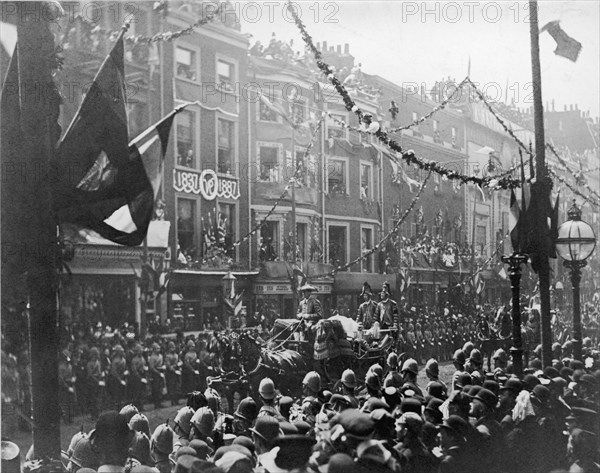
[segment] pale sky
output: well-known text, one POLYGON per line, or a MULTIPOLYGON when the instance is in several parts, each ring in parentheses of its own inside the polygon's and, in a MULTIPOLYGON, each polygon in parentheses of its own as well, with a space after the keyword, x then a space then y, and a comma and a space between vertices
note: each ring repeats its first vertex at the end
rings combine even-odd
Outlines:
MULTIPOLYGON (((532 107, 530 43, 527 2, 501 1, 416 2, 395 0, 346 0, 335 2, 298 1, 304 23, 315 42, 328 41, 328 46, 349 43, 351 52, 367 74, 377 74, 397 83, 424 82, 429 90, 437 80, 450 76, 459 81, 466 76, 470 56, 472 81, 487 85, 486 90, 490 96, 505 94, 520 107, 532 107)), ((543 101, 548 103, 554 98, 557 110, 563 110, 563 105, 578 104, 582 111, 590 110, 592 118, 598 116, 600 109, 600 2, 595 0, 581 1, 543 1, 539 1, 539 27, 553 20, 559 20, 564 31, 584 45, 576 63, 554 54, 556 43, 547 32, 540 35, 543 101)), ((296 27, 285 12, 285 1, 267 2, 239 2, 237 6, 243 31, 253 34, 251 41, 259 40, 267 45, 273 31, 282 40, 294 39, 294 47, 303 48, 303 42, 296 27)))

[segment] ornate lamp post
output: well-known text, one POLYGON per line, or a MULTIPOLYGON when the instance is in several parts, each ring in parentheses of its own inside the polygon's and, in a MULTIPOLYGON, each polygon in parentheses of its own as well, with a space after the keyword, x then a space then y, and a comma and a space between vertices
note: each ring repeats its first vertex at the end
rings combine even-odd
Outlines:
POLYGON ((558 237, 556 240, 556 250, 559 255, 564 261, 564 266, 570 270, 572 287, 573 287, 573 340, 574 358, 581 361, 582 334, 580 304, 580 291, 581 269, 587 265, 586 260, 593 253, 596 243, 596 237, 592 228, 589 224, 581 220, 581 209, 576 205, 574 199, 572 207, 567 212, 569 220, 562 224, 558 229, 558 237))
POLYGON ((509 276, 511 284, 512 302, 511 316, 512 322, 512 331, 513 345, 510 350, 515 374, 520 378, 523 376, 523 351, 521 333, 520 293, 521 265, 527 262, 528 256, 515 252, 508 256, 503 256, 501 261, 509 265, 509 276))

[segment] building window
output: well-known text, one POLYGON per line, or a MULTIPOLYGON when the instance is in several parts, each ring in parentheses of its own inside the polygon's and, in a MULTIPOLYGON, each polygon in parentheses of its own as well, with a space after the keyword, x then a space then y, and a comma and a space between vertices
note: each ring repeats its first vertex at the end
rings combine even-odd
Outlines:
MULTIPOLYGON (((412 127, 413 133, 416 136, 421 137, 423 136, 420 130, 420 128, 419 124, 417 124, 412 127)), ((417 112, 412 112, 412 119, 413 123, 416 123, 419 117, 418 116, 417 112)))
POLYGON ((441 135, 439 129, 439 121, 434 119, 433 124, 433 138, 435 143, 441 144, 442 140, 441 135))
POLYGON ((307 235, 308 225, 305 223, 297 223, 296 226, 297 251, 301 260, 306 262, 307 239, 307 235))
POLYGON ((305 103, 300 101, 296 101, 291 104, 291 117, 294 123, 298 124, 302 123, 306 121, 306 107, 305 103))
POLYGON ((345 160, 335 159, 330 158, 328 161, 328 192, 335 194, 347 194, 347 164, 345 160))
POLYGON ((223 60, 217 60, 217 74, 220 88, 224 90, 234 90, 234 64, 230 63, 223 60))
POLYGON ((364 200, 373 200, 374 195, 373 190, 373 166, 369 163, 365 163, 361 162, 360 167, 360 198, 364 200))
POLYGON ((335 266, 345 265, 347 262, 347 250, 348 246, 347 237, 347 226, 342 226, 330 225, 328 228, 328 249, 329 263, 335 266))
POLYGON ((195 235, 196 231, 196 201, 191 199, 177 198, 177 240, 179 248, 179 252, 185 257, 193 260, 196 256, 196 239, 195 235))
POLYGON ((332 113, 330 113, 327 119, 327 138, 346 138, 346 130, 342 129, 341 123, 346 121, 347 117, 343 115, 332 113))
MULTIPOLYGON (((277 112, 267 105, 265 104, 263 100, 259 100, 259 120, 261 121, 279 123, 281 122, 280 116, 277 112)), ((279 105, 274 97, 268 97, 264 97, 272 103, 275 107, 279 108, 279 105)))
POLYGON ((235 174, 235 148, 234 127, 234 123, 230 121, 222 119, 218 119, 218 172, 221 173, 233 175, 235 174))
POLYGON ((279 247, 280 243, 279 238, 279 222, 275 221, 267 221, 262 224, 260 233, 261 239, 261 244, 259 254, 259 262, 271 261, 275 261, 279 259, 279 247))
POLYGON ((176 118, 177 138, 177 165, 193 168, 196 168, 195 121, 195 115, 193 112, 184 110, 179 113, 176 118))
POLYGON ((459 146, 457 135, 457 131, 456 127, 452 127, 451 130, 451 144, 454 149, 460 149, 460 144, 459 146))
MULTIPOLYGON (((373 229, 369 228, 361 228, 361 256, 372 250, 373 246, 373 229)), ((371 254, 365 258, 361 260, 361 272, 373 272, 373 260, 374 262, 373 254, 371 254)))
POLYGON ((196 52, 179 46, 176 46, 175 52, 176 70, 177 77, 193 81, 197 80, 196 52))
POLYGON ((484 250, 487 244, 487 229, 485 225, 476 225, 476 247, 478 251, 480 256, 484 256, 484 250))
POLYGON ((280 166, 279 161, 279 148, 276 146, 259 146, 259 180, 265 182, 278 182, 279 178, 279 170, 280 166))
POLYGON ((236 215, 236 208, 235 204, 219 203, 218 208, 219 208, 218 223, 218 236, 217 240, 218 244, 227 249, 226 254, 233 259, 235 255, 235 248, 233 247, 236 237, 236 228, 237 224, 236 215))

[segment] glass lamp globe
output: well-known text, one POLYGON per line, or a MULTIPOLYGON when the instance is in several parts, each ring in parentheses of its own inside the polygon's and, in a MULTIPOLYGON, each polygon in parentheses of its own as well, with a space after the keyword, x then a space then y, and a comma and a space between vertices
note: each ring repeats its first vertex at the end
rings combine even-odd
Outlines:
POLYGON ((555 242, 558 255, 566 261, 584 261, 593 253, 596 243, 596 238, 592 227, 581 219, 581 211, 573 202, 573 206, 569 209, 568 214, 569 219, 558 228, 558 237, 555 242))

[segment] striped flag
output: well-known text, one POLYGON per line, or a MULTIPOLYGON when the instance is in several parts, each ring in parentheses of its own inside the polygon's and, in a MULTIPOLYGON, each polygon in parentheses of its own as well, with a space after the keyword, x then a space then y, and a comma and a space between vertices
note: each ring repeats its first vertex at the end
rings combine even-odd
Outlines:
POLYGON ((141 244, 145 237, 153 214, 154 204, 160 188, 162 175, 162 168, 174 116, 181 109, 177 109, 139 135, 128 147, 128 160, 122 163, 113 163, 105 152, 101 151, 87 173, 70 193, 72 198, 65 202, 58 208, 61 222, 75 223, 96 231, 103 237, 121 245, 134 246, 141 244))
POLYGON ((174 117, 184 106, 178 108, 129 143, 127 123, 125 81, 124 83, 123 31, 119 36, 115 45, 101 66, 66 133, 59 144, 54 169, 53 203, 61 223, 74 223, 97 232, 103 237, 119 244, 130 246, 139 245, 145 238, 153 213, 154 205, 161 183, 163 162, 174 117))
POLYGON ((519 226, 519 220, 521 211, 519 205, 517 198, 513 190, 511 189, 510 207, 509 218, 509 233, 512 247, 514 253, 519 252, 521 248, 521 243, 520 238, 522 238, 522 235, 520 235, 519 226))
POLYGON ((238 316, 243 306, 243 297, 244 291, 240 292, 242 293, 236 295, 233 291, 229 298, 225 298, 224 300, 229 309, 234 316, 238 316))

